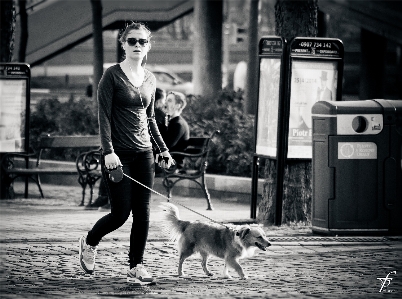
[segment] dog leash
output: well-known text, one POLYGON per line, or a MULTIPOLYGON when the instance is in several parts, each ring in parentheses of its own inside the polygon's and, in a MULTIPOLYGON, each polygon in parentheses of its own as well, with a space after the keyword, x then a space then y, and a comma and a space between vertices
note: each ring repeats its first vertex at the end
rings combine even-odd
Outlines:
POLYGON ((228 226, 221 222, 216 221, 207 216, 200 213, 178 202, 173 200, 170 198, 145 185, 138 181, 123 173, 123 175, 135 182, 139 184, 147 189, 164 198, 176 204, 181 206, 186 209, 207 219, 212 222, 219 224, 227 228, 227 229, 231 229, 228 226))
POLYGON ((109 173, 109 177, 112 182, 118 182, 123 178, 121 177, 125 176, 131 180, 147 189, 164 198, 168 200, 169 203, 169 201, 181 206, 186 209, 207 219, 212 222, 223 226, 227 228, 228 229, 230 229, 230 227, 221 222, 216 221, 207 216, 200 213, 176 201, 175 201, 168 197, 149 187, 131 177, 124 173, 121 167, 119 166, 118 168, 111 170, 104 169, 109 173))

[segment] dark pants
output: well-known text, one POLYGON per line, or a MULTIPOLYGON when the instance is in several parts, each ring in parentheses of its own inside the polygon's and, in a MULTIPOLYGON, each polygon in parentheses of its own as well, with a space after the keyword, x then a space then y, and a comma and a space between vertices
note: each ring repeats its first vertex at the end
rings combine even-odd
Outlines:
MULTIPOLYGON (((151 191, 123 175, 123 179, 119 182, 115 183, 106 178, 104 180, 108 182, 108 186, 111 205, 111 212, 100 219, 97 222, 87 236, 87 244, 96 247, 104 236, 122 226, 128 218, 131 211, 133 220, 130 237, 130 249, 129 256, 130 268, 142 262, 149 228, 150 204, 151 191)), ((154 177, 154 159, 152 150, 139 153, 131 151, 115 151, 123 166, 123 172, 134 179, 151 188, 153 187, 154 177)))

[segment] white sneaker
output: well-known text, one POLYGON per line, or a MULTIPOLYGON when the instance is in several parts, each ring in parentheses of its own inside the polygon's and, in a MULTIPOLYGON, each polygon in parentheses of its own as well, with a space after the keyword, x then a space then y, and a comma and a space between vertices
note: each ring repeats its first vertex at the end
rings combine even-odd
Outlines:
POLYGON ((137 266, 128 271, 127 272, 127 282, 138 285, 145 285, 150 284, 154 282, 154 278, 148 273, 146 269, 142 264, 138 264, 137 266))
POLYGON ((86 273, 91 274, 93 273, 95 266, 95 260, 97 247, 86 244, 86 238, 87 237, 83 236, 79 239, 79 256, 80 266, 86 273))

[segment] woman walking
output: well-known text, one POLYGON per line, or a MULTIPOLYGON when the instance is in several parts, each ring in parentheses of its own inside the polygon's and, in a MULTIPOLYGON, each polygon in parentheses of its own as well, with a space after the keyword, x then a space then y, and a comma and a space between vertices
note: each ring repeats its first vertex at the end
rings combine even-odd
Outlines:
MULTIPOLYGON (((100 136, 104 158, 104 166, 108 171, 122 166, 123 173, 150 188, 153 188, 155 162, 152 147, 157 149, 157 161, 159 156, 163 157, 159 165, 164 168, 169 168, 174 162, 160 134, 154 118, 155 82, 155 76, 142 66, 142 62, 151 48, 151 32, 144 24, 133 22, 125 28, 119 39, 126 54, 125 60, 107 69, 99 83, 98 96, 100 136)), ((111 206, 110 213, 99 219, 87 235, 80 238, 79 245, 79 258, 81 268, 86 272, 92 274, 95 268, 95 259, 97 246, 104 236, 122 226, 128 218, 131 211, 133 219, 130 237, 129 268, 127 275, 127 282, 141 285, 153 282, 154 278, 148 272, 143 264, 143 257, 147 239, 149 226, 150 202, 151 191, 125 176, 118 183, 109 180, 103 168, 104 177, 107 182, 111 206)))

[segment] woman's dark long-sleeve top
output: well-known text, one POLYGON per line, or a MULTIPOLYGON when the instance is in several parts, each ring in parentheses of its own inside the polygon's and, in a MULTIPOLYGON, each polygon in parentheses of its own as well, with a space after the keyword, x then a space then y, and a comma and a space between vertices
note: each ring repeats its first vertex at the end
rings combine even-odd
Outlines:
POLYGON ((141 152, 150 149, 154 146, 158 153, 168 150, 159 132, 154 115, 154 108, 156 81, 154 75, 146 69, 143 84, 138 88, 131 83, 118 63, 106 70, 98 86, 98 100, 99 110, 98 114, 100 130, 101 144, 105 155, 112 153, 116 150, 132 150, 137 152, 141 152))

